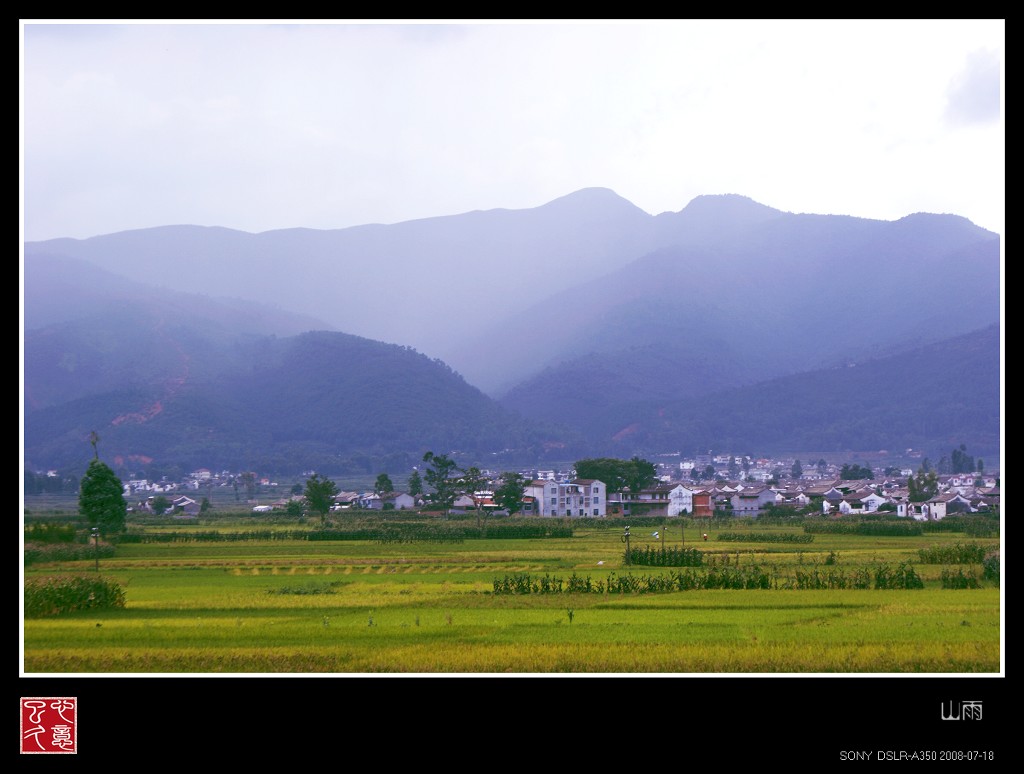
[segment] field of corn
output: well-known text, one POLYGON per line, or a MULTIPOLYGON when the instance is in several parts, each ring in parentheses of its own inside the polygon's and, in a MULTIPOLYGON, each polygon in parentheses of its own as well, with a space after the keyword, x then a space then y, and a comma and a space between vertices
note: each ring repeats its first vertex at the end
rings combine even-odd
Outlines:
POLYGON ((117 544, 31 552, 26 542, 23 674, 62 674, 445 673, 898 674, 1001 673, 1001 593, 991 562, 999 547, 999 534, 946 530, 837 529, 821 524, 734 519, 706 525, 680 519, 632 521, 628 555, 622 520, 494 520, 480 528, 475 521, 361 518, 320 526, 233 518, 205 519, 202 524, 160 523, 133 525, 117 544), (56 578, 103 580, 122 594, 119 603, 57 612, 36 606, 31 595, 56 578))

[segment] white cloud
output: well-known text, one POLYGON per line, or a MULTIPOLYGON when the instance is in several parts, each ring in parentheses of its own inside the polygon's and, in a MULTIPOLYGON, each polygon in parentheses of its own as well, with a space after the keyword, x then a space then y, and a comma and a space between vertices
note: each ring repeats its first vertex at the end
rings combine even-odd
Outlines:
POLYGON ((697 20, 647 23, 309 24, 23 24, 22 100, 25 238, 78 237, 172 223, 218 225, 252 231, 298 226, 329 228, 451 214, 473 209, 533 207, 587 186, 607 186, 649 212, 677 211, 699 194, 738 192, 779 209, 893 219, 918 210, 954 212, 1001 233, 1003 225, 1003 123, 992 115, 991 85, 1003 53, 1004 22, 993 21, 731 21, 697 20))
POLYGON ((989 123, 998 121, 1001 113, 1000 68, 1000 58, 994 51, 981 50, 973 52, 969 55, 964 70, 956 75, 949 86, 946 117, 953 124, 989 123))

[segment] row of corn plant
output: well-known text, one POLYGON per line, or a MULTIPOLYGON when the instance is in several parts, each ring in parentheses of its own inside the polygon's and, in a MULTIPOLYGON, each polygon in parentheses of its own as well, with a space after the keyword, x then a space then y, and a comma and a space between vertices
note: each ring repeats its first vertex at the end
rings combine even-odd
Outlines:
MULTIPOLYGON (((582 578, 574 573, 567 581, 548 574, 535 578, 524 572, 493 580, 493 594, 560 594, 565 593, 638 594, 710 589, 910 589, 924 589, 923 581, 910 564, 902 563, 896 569, 884 564, 872 569, 860 568, 848 574, 838 569, 821 570, 817 567, 809 571, 797 570, 795 577, 781 576, 756 566, 745 568, 722 567, 701 571, 690 569, 653 576, 611 573, 605 580, 592 580, 589 576, 582 578)), ((947 586, 943 588, 975 588, 979 586, 947 586)))
POLYGON ((951 514, 940 520, 920 522, 924 532, 962 532, 971 537, 991 537, 1000 535, 1000 524, 998 514, 994 513, 978 513, 974 514, 951 514))
POLYGON ((23 554, 25 567, 44 563, 89 560, 96 558, 109 558, 114 556, 115 550, 113 546, 105 542, 101 542, 98 547, 94 544, 64 543, 25 544, 23 554))
POLYGON ((961 544, 959 542, 953 545, 937 546, 919 549, 918 553, 922 563, 931 564, 978 564, 984 561, 986 550, 984 546, 975 543, 961 544))
POLYGON ((806 523, 803 528, 805 532, 810 533, 835 535, 840 534, 891 537, 904 537, 919 536, 924 533, 920 523, 903 521, 897 522, 892 521, 862 522, 832 521, 806 523))
POLYGON ((123 608, 125 604, 125 593, 119 584, 99 576, 69 575, 59 575, 32 579, 26 582, 24 588, 24 608, 26 617, 37 617, 54 615, 82 610, 104 608, 123 608))
POLYGON ((814 535, 809 533, 777 533, 755 532, 750 533, 732 532, 723 532, 716 535, 716 540, 723 541, 760 542, 771 543, 797 543, 802 544, 814 542, 814 535))
POLYGON ((793 579, 788 583, 784 583, 782 587, 802 590, 813 589, 871 589, 873 580, 871 571, 866 568, 860 568, 847 575, 844 570, 834 569, 823 570, 816 567, 808 571, 798 569, 793 579))
POLYGON ((625 562, 630 565, 653 566, 696 567, 703 565, 703 554, 700 550, 693 548, 671 546, 666 548, 653 549, 649 546, 643 548, 631 548, 625 558, 625 562))
POLYGON ((43 543, 70 543, 75 541, 78 531, 74 524, 55 522, 37 522, 26 526, 24 532, 24 538, 26 542, 43 543))
POLYGON ((961 568, 958 567, 955 571, 947 568, 942 570, 941 577, 942 589, 974 589, 981 588, 981 583, 973 571, 966 572, 961 568))

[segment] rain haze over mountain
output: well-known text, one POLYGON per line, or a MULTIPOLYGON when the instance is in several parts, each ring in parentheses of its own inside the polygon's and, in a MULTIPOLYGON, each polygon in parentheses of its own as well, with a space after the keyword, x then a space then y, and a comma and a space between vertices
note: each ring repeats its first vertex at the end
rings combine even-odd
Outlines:
MULTIPOLYGON (((181 379, 181 362, 212 379, 228 378, 227 365, 277 364, 287 346, 258 342, 322 329, 417 350, 516 412, 553 421, 600 406, 611 434, 635 401, 667 401, 896 353, 983 329, 1000 321, 1005 174, 1002 84, 1005 26, 1002 20, 784 20, 524 23, 204 22, 22 21, 22 339, 31 342, 33 399, 49 396, 48 427, 60 438, 57 397, 92 401, 90 412, 130 411, 107 393, 85 394, 79 388, 114 389, 100 372, 77 384, 60 381, 85 350, 114 358, 106 340, 80 341, 86 330, 117 339, 113 319, 137 326, 133 347, 174 340, 175 355, 159 362, 168 378, 181 379)), ((405 350, 382 351, 340 338, 324 351, 385 356, 441 380, 405 350)), ((495 408, 479 403, 496 438, 511 425, 495 408)), ((108 375, 134 372, 112 358, 108 375)), ((353 375, 347 364, 332 363, 332 373, 353 375)), ((318 349, 295 343, 305 359, 318 349)), ((515 425, 516 437, 541 437, 515 425)))

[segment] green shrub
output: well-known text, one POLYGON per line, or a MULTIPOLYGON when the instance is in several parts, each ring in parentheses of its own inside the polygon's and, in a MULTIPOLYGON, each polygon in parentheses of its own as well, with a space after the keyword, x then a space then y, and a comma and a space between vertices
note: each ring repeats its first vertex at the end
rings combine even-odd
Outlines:
POLYGON ((48 523, 42 523, 36 522, 25 528, 25 542, 50 544, 55 543, 73 543, 76 536, 76 528, 74 524, 48 523))
POLYGON ((900 521, 869 520, 865 521, 821 521, 804 523, 804 532, 811 533, 836 535, 845 534, 871 536, 885 536, 908 537, 923 535, 924 528, 921 523, 908 522, 904 519, 900 521))
POLYGON ((24 589, 25 613, 26 617, 39 617, 90 609, 125 607, 125 594, 118 583, 96 576, 49 576, 26 581, 24 589))
POLYGON ((93 544, 61 543, 26 543, 23 554, 25 567, 42 563, 93 560, 97 557, 102 558, 109 558, 114 556, 114 548, 111 544, 101 542, 98 548, 93 544))
POLYGON ((333 582, 311 583, 301 586, 289 587, 289 586, 268 590, 267 594, 286 595, 309 595, 336 594, 338 588, 345 584, 341 581, 335 581, 333 582))
POLYGON ((988 581, 993 582, 997 587, 1000 583, 1000 558, 997 553, 984 559, 983 564, 983 578, 988 581))
POLYGON ((901 563, 898 568, 894 570, 887 565, 882 565, 876 568, 874 589, 919 589, 924 588, 924 582, 909 563, 901 563))
POLYGON ((965 573, 962 568, 958 568, 954 571, 949 569, 944 569, 941 574, 941 583, 943 589, 976 589, 982 587, 974 573, 970 572, 965 573))

